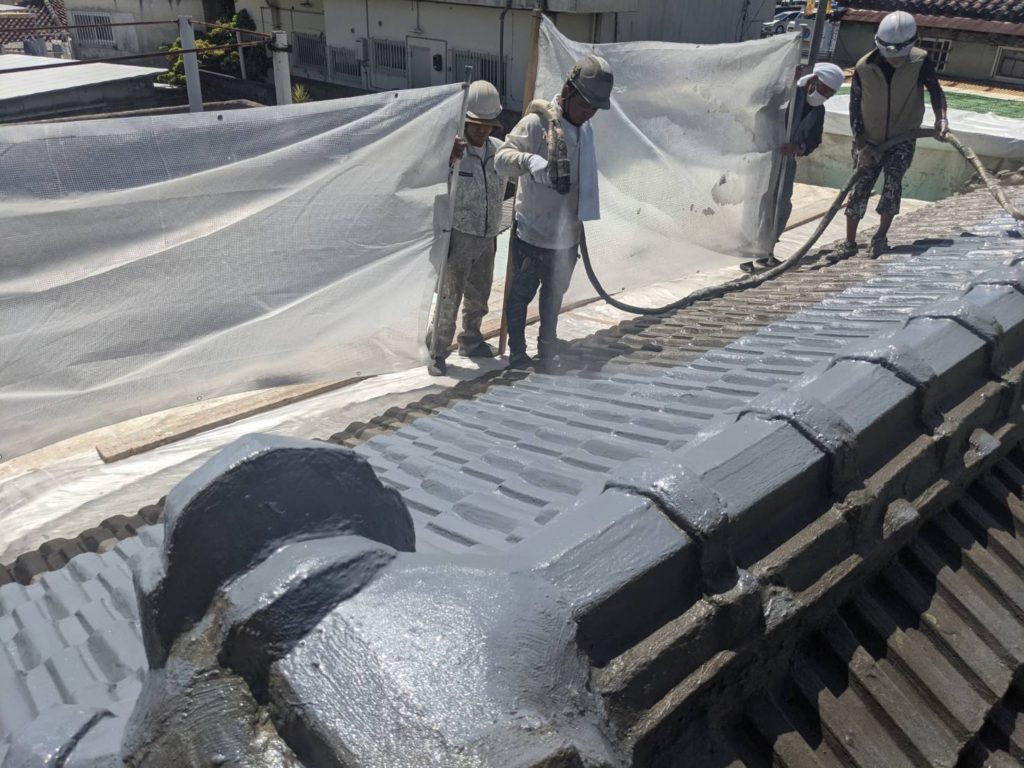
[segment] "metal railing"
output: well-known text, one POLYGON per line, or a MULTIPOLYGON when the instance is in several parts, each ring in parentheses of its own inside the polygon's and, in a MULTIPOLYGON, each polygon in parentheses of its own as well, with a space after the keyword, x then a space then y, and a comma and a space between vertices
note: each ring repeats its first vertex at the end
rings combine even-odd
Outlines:
POLYGON ((327 72, 327 48, 323 34, 319 34, 300 32, 294 32, 292 38, 293 52, 293 65, 297 68, 318 72, 323 78, 327 72))
POLYGON ((405 76, 407 71, 407 55, 405 42, 382 39, 371 38, 371 59, 374 72, 387 75, 400 76, 405 76))
POLYGON ((328 59, 330 67, 330 79, 354 82, 360 84, 362 83, 362 70, 358 51, 342 47, 328 46, 328 59))
MULTIPOLYGON (((502 74, 499 70, 499 57, 493 54, 464 50, 452 49, 450 53, 451 67, 448 77, 449 82, 461 82, 467 66, 471 68, 473 79, 487 80, 500 89, 502 81, 502 74)), ((508 57, 505 58, 501 65, 504 70, 504 82, 508 82, 508 57)))

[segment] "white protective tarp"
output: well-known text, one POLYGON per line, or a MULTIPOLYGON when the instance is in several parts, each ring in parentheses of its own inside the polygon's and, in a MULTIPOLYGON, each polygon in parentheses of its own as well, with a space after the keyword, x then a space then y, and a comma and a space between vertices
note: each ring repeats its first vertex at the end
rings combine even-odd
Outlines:
MULTIPOLYGON (((86 430, 198 400, 268 386, 362 375, 407 367, 424 358, 424 338, 446 210, 446 158, 459 116, 458 85, 302 105, 204 114, 0 127, 0 461, 86 430)), ((771 247, 771 201, 789 87, 797 60, 797 39, 778 38, 718 46, 654 43, 583 45, 566 40, 545 20, 542 31, 536 94, 553 97, 575 58, 593 49, 613 63, 616 79, 612 110, 595 117, 603 219, 587 224, 588 239, 597 271, 611 291, 648 285, 736 262, 771 247)), ((594 295, 579 269, 568 299, 594 295)))
MULTIPOLYGON (((536 97, 551 98, 558 94, 574 61, 592 51, 608 60, 616 79, 610 111, 600 111, 593 120, 600 178, 601 220, 585 223, 588 246, 598 277, 609 291, 648 285, 697 271, 717 268, 770 251, 773 244, 772 227, 774 190, 781 146, 785 140, 785 110, 798 61, 799 39, 791 35, 733 44, 703 45, 656 42, 636 42, 592 45, 568 41, 546 18, 542 24, 536 97)), ((594 294, 582 269, 578 269, 568 299, 594 294)))
POLYGON ((447 155, 460 118, 461 86, 457 85, 282 107, 169 116, 0 127, 0 456, 4 459, 99 426, 218 395, 293 382, 333 380, 408 366, 422 357, 439 231, 446 213, 447 155))

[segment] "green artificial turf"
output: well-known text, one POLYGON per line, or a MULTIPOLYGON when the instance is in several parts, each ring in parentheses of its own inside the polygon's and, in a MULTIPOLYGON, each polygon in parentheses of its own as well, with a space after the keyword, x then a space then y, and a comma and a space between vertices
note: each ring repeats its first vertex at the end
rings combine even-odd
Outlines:
MULTIPOLYGON (((1024 93, 1020 100, 1012 100, 955 92, 946 90, 946 97, 949 108, 980 113, 991 113, 1003 117, 1024 119, 1024 93)), ((840 94, 849 95, 850 86, 844 86, 840 90, 840 94)))

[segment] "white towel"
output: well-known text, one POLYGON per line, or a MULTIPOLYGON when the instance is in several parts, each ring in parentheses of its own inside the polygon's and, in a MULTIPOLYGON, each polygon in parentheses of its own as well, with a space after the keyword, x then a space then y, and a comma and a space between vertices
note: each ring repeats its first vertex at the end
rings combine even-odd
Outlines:
MULTIPOLYGON (((578 217, 582 221, 600 220, 600 202, 595 141, 591 121, 588 121, 578 128, 579 166, 578 172, 579 190, 578 217)), ((561 109, 557 95, 551 100, 561 115, 561 109)))

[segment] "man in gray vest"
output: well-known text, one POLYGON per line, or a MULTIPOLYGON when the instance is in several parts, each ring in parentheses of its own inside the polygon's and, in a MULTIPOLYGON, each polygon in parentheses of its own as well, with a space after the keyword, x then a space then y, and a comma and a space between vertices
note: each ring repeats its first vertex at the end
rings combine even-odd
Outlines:
POLYGON ((913 16, 901 10, 887 15, 881 22, 875 39, 876 49, 860 59, 855 68, 850 99, 850 118, 854 141, 855 162, 873 164, 872 171, 862 176, 852 189, 846 210, 847 222, 846 240, 828 258, 834 262, 854 255, 857 251, 856 236, 859 223, 866 213, 868 199, 880 173, 884 173, 884 184, 877 210, 881 218, 879 227, 871 242, 869 257, 876 258, 888 249, 887 233, 900 208, 904 175, 910 167, 917 142, 912 139, 899 142, 878 153, 875 148, 920 127, 925 113, 923 91, 927 87, 935 117, 935 129, 938 136, 944 136, 948 129, 945 97, 927 52, 913 45, 917 40, 917 26, 913 16))

